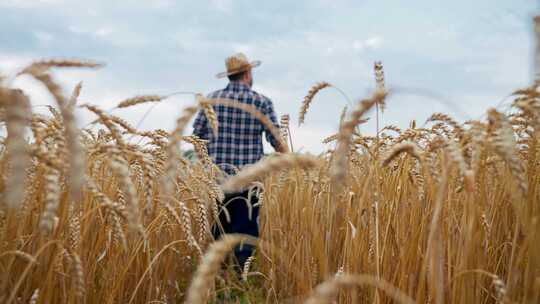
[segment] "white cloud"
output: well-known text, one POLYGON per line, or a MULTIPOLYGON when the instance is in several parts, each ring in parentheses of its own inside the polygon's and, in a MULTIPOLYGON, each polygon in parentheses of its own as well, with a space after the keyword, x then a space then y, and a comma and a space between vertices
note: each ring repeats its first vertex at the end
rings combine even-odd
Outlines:
MULTIPOLYGON (((56 104, 53 98, 43 85, 29 76, 24 75, 14 78, 14 76, 26 66, 36 59, 26 56, 0 54, 0 72, 8 78, 10 87, 23 90, 30 99, 32 106, 32 112, 37 113, 45 114, 49 113, 45 106, 50 105, 55 106, 56 104)), ((53 71, 53 77, 59 83, 63 89, 63 94, 68 97, 71 91, 79 81, 84 80, 82 92, 80 99, 101 106, 105 109, 109 109, 112 106, 105 101, 113 100, 117 101, 126 97, 128 93, 116 92, 109 90, 100 90, 104 86, 99 83, 99 75, 95 71, 73 70, 53 71)), ((79 122, 81 125, 88 121, 89 114, 82 111, 77 111, 77 116, 79 116, 79 122)))
POLYGON ((330 147, 330 145, 321 143, 324 138, 336 133, 336 129, 331 127, 318 125, 319 126, 310 126, 304 125, 300 127, 296 126, 296 124, 291 124, 291 135, 293 143, 293 147, 295 151, 319 153, 330 147))
POLYGON ((0 72, 5 75, 11 76, 15 74, 20 70, 27 64, 31 63, 32 58, 25 56, 16 55, 8 54, 4 54, 0 53, 0 72))
POLYGON ((64 0, 3 0, 0 2, 0 6, 18 8, 28 8, 35 7, 41 5, 61 4, 64 0))
POLYGON ((358 41, 353 41, 353 48, 356 50, 362 50, 364 47, 364 43, 361 41, 356 40, 358 41))
POLYGON ((149 0, 150 4, 154 6, 156 8, 168 8, 174 5, 174 1, 172 0, 149 0))
POLYGON ((381 47, 384 41, 382 37, 376 36, 377 37, 372 37, 366 40, 365 43, 364 43, 367 48, 373 49, 377 49, 381 47))
POLYGON ((93 33, 97 36, 100 37, 104 37, 108 36, 114 32, 114 29, 113 29, 109 27, 102 27, 98 29, 93 33))
MULTIPOLYGON (((294 152, 301 152, 320 153, 326 150, 331 147, 331 144, 323 144, 322 140, 326 137, 336 133, 332 128, 326 128, 323 126, 303 126, 299 127, 291 120, 290 131, 291 131, 292 145, 294 152)), ((266 141, 262 141, 266 152, 274 150, 266 141)))
POLYGON ((77 25, 69 25, 68 27, 68 31, 74 34, 80 35, 81 34, 89 34, 99 38, 104 38, 111 35, 111 34, 115 33, 115 29, 111 26, 103 26, 95 28, 81 27, 83 26, 77 25))
POLYGON ((232 11, 232 7, 233 3, 231 0, 210 0, 210 6, 214 9, 222 12, 229 13, 232 11))
POLYGON ((54 37, 52 34, 41 31, 37 31, 33 33, 37 40, 42 43, 47 43, 51 42, 54 38, 54 37))
POLYGON ((70 25, 66 28, 72 33, 77 34, 82 34, 87 32, 77 25, 70 25))
MULTIPOLYGON (((420 4, 394 5, 392 12, 387 11, 388 1, 372 2, 345 0, 314 0, 310 2, 282 2, 249 3, 250 11, 239 11, 241 1, 227 0, 214 0, 195 2, 166 0, 120 1, 111 4, 104 0, 84 2, 80 0, 0 0, 0 7, 33 8, 24 10, 12 10, 16 15, 0 19, 5 27, 16 26, 13 19, 28 22, 0 45, 0 69, 3 74, 15 72, 31 60, 54 55, 97 58, 108 63, 108 67, 99 72, 83 72, 59 71, 54 73, 68 94, 78 81, 84 80, 81 100, 109 109, 120 100, 138 94, 164 94, 177 90, 214 90, 226 85, 224 80, 214 80, 213 75, 222 70, 224 57, 234 52, 243 52, 253 59, 262 59, 263 65, 254 72, 256 90, 273 99, 277 113, 290 113, 292 121, 296 122, 299 107, 310 86, 319 81, 328 81, 347 92, 352 99, 365 95, 367 88, 373 87, 372 62, 380 59, 384 61, 388 85, 400 84, 430 90, 450 97, 468 116, 481 113, 506 93, 529 80, 530 19, 525 8, 515 6, 518 17, 492 18, 504 14, 504 4, 496 0, 487 11, 472 10, 458 13, 424 1, 420 4), (386 11, 391 17, 377 20, 369 18, 373 13, 386 11), (62 48, 50 48, 51 42, 58 43, 62 48), (440 8, 429 15, 425 12, 430 8, 440 8), (28 54, 32 58, 5 54, 28 54), (53 35, 42 28, 55 28, 53 35), (227 22, 217 23, 214 19, 219 17, 227 22), (242 25, 242 20, 249 20, 254 23, 242 25), (53 24, 50 16, 58 16, 53 24), (482 16, 492 23, 480 20, 482 16)), ((335 132, 340 111, 346 102, 333 88, 319 93, 311 106, 305 126, 292 129, 296 148, 302 146, 305 150, 322 151, 321 139, 335 132)), ((406 127, 412 118, 422 122, 434 111, 448 112, 459 119, 459 111, 425 96, 404 96, 397 94, 389 99, 389 106, 382 119, 382 124, 391 123, 406 127)), ((157 105, 142 125, 144 129, 173 127, 175 119, 189 99, 183 97, 157 105)), ((26 89, 38 105, 52 101, 45 89, 30 78, 22 77, 14 85, 26 89)), ((137 122, 148 108, 143 106, 117 113, 132 123, 137 122)), ((78 110, 82 122, 94 118, 86 110, 78 110)), ((371 122, 361 129, 371 133, 375 124, 371 122)), ((457 0, 450 6, 467 4, 465 0, 457 0)))
POLYGON ((353 41, 352 45, 355 50, 360 51, 368 49, 373 50, 379 49, 383 46, 384 40, 381 36, 374 36, 362 41, 358 40, 353 41))
POLYGON ((252 45, 243 43, 233 43, 231 46, 233 51, 236 52, 240 52, 246 54, 246 56, 250 57, 250 55, 253 51, 254 47, 252 45))

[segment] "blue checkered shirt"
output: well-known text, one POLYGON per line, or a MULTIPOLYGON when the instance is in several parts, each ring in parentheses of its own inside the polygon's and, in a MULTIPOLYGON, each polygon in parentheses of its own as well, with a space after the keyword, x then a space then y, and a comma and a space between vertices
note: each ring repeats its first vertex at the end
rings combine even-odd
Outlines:
MULTIPOLYGON (((263 151, 262 134, 264 131, 267 141, 276 149, 279 144, 269 131, 254 117, 250 114, 242 110, 222 105, 214 105, 213 107, 217 115, 218 121, 218 137, 214 136, 202 109, 198 114, 193 125, 194 129, 193 134, 203 139, 208 140, 208 151, 215 164, 230 175, 234 175, 235 170, 245 165, 255 163, 263 157, 263 151)), ((236 100, 236 101, 254 106, 263 114, 278 128, 277 120, 272 101, 268 98, 254 91, 248 86, 239 82, 230 82, 227 87, 209 94, 207 98, 220 98, 236 100)))

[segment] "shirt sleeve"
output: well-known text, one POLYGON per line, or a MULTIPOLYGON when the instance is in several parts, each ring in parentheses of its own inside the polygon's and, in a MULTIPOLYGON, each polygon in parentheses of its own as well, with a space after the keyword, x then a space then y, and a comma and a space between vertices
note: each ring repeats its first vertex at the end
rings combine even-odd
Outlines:
MULTIPOLYGON (((276 129, 277 130, 279 130, 279 125, 277 121, 276 113, 275 113, 272 101, 270 99, 266 99, 261 109, 264 115, 270 120, 272 124, 276 129)), ((278 149, 279 145, 279 143, 277 139, 273 136, 270 130, 269 131, 266 127, 264 128, 266 140, 275 148, 273 149, 278 149)))
POLYGON ((202 139, 207 140, 209 139, 209 133, 210 135, 209 129, 208 122, 203 110, 201 109, 198 113, 193 125, 193 135, 194 135, 202 139))

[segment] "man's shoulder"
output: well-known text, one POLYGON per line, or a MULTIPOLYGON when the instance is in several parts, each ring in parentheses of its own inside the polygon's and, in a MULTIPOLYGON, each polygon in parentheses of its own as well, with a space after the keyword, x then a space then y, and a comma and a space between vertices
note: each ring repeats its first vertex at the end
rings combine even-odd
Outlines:
POLYGON ((207 94, 207 98, 217 98, 221 97, 224 93, 224 89, 219 89, 221 90, 218 90, 211 92, 207 94))
POLYGON ((272 100, 266 96, 262 94, 257 92, 258 91, 251 90, 251 93, 256 97, 254 98, 258 100, 262 103, 267 104, 271 104, 272 102, 272 100))
POLYGON ((234 92, 226 89, 220 89, 207 94, 207 98, 227 98, 237 100, 241 102, 246 102, 251 103, 259 107, 267 107, 272 104, 272 100, 266 96, 256 91, 249 89, 243 90, 239 92, 234 92))

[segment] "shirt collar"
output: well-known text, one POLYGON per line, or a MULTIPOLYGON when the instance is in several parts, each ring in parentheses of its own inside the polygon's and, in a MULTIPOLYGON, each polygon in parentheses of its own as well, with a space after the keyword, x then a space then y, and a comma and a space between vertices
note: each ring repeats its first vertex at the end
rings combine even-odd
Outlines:
POLYGON ((239 81, 230 81, 225 90, 240 91, 249 91, 250 89, 251 88, 247 85, 239 81))

